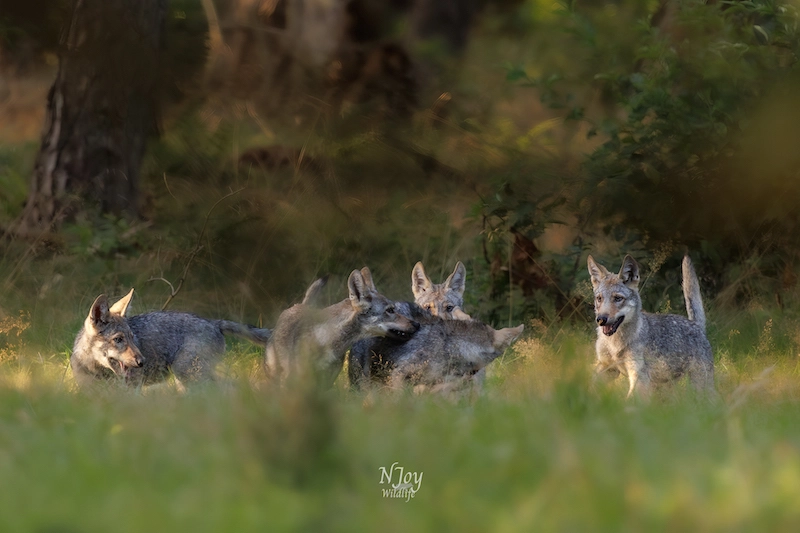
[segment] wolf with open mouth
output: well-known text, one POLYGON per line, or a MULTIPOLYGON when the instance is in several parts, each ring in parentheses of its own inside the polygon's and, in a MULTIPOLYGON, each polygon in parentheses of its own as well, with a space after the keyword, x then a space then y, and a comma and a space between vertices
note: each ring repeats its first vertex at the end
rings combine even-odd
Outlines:
POLYGON ((714 370, 712 350, 705 333, 705 315, 697 276, 688 255, 684 257, 682 265, 683 281, 682 285, 688 317, 670 314, 654 314, 643 311, 638 288, 639 278, 639 264, 628 254, 618 274, 613 274, 588 256, 588 267, 594 291, 594 302, 597 333, 595 370, 597 374, 621 374, 627 376, 629 383, 628 398, 636 391, 647 394, 652 386, 670 382, 686 375, 698 390, 714 391, 714 370))
POLYGON ((76 337, 70 362, 74 377, 81 387, 100 380, 122 379, 128 385, 145 385, 163 380, 173 374, 181 388, 186 382, 213 380, 213 368, 225 352, 225 334, 236 335, 264 347, 272 333, 268 330, 225 320, 206 319, 189 313, 158 311, 127 317, 127 311, 134 293, 132 289, 127 295, 110 306, 106 295, 99 295, 92 305, 82 328, 76 337))

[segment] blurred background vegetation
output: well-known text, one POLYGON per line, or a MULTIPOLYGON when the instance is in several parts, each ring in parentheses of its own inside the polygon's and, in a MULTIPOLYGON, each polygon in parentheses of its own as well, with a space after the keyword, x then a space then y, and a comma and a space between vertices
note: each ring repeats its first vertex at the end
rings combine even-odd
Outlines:
MULTIPOLYGON (((378 287, 392 297, 407 300, 410 266, 422 259, 433 277, 444 278, 458 259, 468 265, 467 310, 496 325, 534 318, 545 324, 586 324, 590 315, 585 257, 588 250, 613 269, 627 251, 646 265, 645 306, 655 310, 682 310, 677 266, 684 251, 692 252, 710 307, 720 312, 758 307, 784 310, 796 294, 800 160, 794 147, 800 125, 797 4, 792 1, 635 0, 554 2, 543 0, 354 0, 294 2, 290 0, 33 1, 4 5, 0 14, 0 211, 4 314, 28 308, 29 298, 70 300, 77 320, 97 292, 121 293, 135 285, 144 308, 157 308, 184 277, 175 307, 271 324, 315 277, 328 272, 341 277, 366 263, 375 271, 378 287), (62 189, 43 190, 49 171, 62 189), (105 17, 99 26, 86 23, 97 12, 105 17)), ((341 285, 332 284, 330 299, 342 297, 341 285)))

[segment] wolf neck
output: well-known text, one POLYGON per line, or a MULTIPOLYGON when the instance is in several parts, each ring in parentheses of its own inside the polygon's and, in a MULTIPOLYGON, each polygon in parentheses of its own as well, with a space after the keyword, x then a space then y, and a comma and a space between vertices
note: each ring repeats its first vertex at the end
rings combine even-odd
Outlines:
POLYGON ((361 339, 361 329, 358 322, 358 314, 354 309, 349 299, 326 308, 327 314, 332 318, 314 327, 314 337, 319 346, 326 350, 329 356, 336 358, 340 357, 343 359, 346 351, 352 344, 361 339))
POLYGON ((92 356, 92 342, 91 325, 87 319, 77 337, 73 349, 73 357, 70 359, 74 362, 73 369, 73 373, 79 373, 85 376, 90 375, 97 378, 108 379, 114 376, 111 370, 100 364, 92 356))
POLYGON ((78 358, 76 361, 77 368, 72 371, 85 375, 90 375, 98 379, 111 379, 115 377, 115 375, 111 370, 92 359, 92 360, 87 361, 82 358, 78 358))

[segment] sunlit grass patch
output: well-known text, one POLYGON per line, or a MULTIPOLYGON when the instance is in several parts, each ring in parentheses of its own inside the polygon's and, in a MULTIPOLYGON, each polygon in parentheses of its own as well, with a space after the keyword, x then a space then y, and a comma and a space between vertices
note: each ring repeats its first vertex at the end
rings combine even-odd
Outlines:
MULTIPOLYGON (((481 396, 450 401, 431 395, 404 392, 375 394, 367 403, 363 394, 338 388, 328 391, 268 388, 259 377, 261 351, 235 341, 220 368, 228 372, 224 381, 189 388, 183 395, 168 387, 139 390, 112 385, 88 392, 75 390, 60 361, 37 360, 29 348, 21 352, 25 365, 9 362, 0 365, 0 474, 15 491, 0 501, 0 522, 5 528, 30 529, 55 526, 91 531, 112 528, 121 531, 174 527, 208 532, 231 527, 250 532, 268 527, 344 529, 436 529, 445 524, 467 530, 519 531, 532 529, 637 530, 647 528, 734 529, 756 527, 785 527, 798 517, 795 503, 800 494, 798 469, 800 433, 795 406, 785 394, 748 394, 733 410, 726 393, 721 403, 699 401, 687 391, 644 403, 624 401, 625 387, 591 388, 585 365, 591 364, 592 342, 580 331, 551 339, 528 336, 496 364, 481 396), (379 470, 395 463, 423 475, 419 490, 409 502, 383 497, 379 470), (30 502, 49 501, 43 508, 30 502)), ((718 372, 736 386, 760 380, 758 362, 739 359, 718 372)), ((790 382, 794 371, 790 365, 776 364, 768 383, 790 382)))

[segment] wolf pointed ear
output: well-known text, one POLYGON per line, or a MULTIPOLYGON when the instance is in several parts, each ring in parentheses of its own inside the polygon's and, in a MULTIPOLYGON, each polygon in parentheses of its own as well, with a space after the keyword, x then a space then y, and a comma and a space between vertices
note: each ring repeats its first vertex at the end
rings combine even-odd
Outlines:
POLYGON ((365 266, 360 271, 365 283, 368 290, 377 292, 370 269, 365 266))
POLYGON ((431 281, 426 275, 422 261, 416 263, 412 270, 412 292, 416 300, 417 299, 432 287, 431 281))
POLYGON ((505 328, 498 330, 493 330, 493 345, 496 351, 500 353, 504 351, 522 332, 524 328, 522 324, 514 328, 505 328))
POLYGON ((109 309, 107 296, 103 294, 96 298, 90 309, 87 319, 94 325, 102 324, 108 322, 110 313, 109 309))
POLYGON ((449 290, 456 292, 461 298, 465 290, 466 274, 466 269, 462 262, 458 261, 452 274, 445 280, 445 287, 449 290))
POLYGON ((627 286, 631 288, 637 288, 640 278, 639 269, 639 265, 632 256, 629 254, 624 257, 622 266, 619 273, 620 280, 627 286))
POLYGON ((123 317, 125 316, 129 305, 132 299, 134 293, 134 289, 132 288, 127 295, 122 298, 116 302, 110 307, 109 312, 123 317))
POLYGON ((348 278, 349 298, 353 307, 358 310, 368 309, 371 305, 371 300, 369 288, 366 283, 361 271, 357 270, 353 270, 348 278))
POLYGON ((588 268, 590 275, 592 285, 595 287, 609 274, 608 270, 603 266, 596 263, 591 255, 589 255, 587 260, 588 268))

